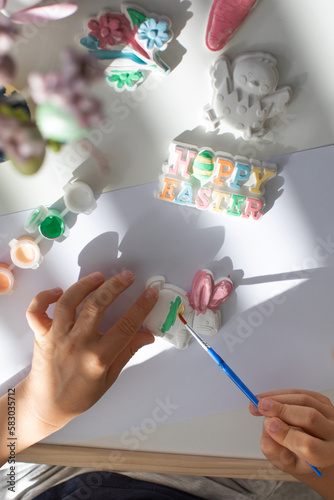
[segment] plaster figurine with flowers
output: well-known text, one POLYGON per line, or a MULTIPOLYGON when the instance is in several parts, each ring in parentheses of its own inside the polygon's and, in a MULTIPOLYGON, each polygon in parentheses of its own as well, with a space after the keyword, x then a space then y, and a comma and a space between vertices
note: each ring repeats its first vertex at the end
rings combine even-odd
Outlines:
POLYGON ((221 314, 219 308, 222 303, 227 299, 232 292, 234 287, 230 278, 221 278, 215 281, 212 274, 209 270, 204 269, 197 272, 192 283, 192 288, 190 293, 172 284, 166 283, 164 276, 155 276, 148 280, 146 286, 155 288, 159 293, 158 301, 154 308, 145 320, 143 326, 148 329, 157 336, 162 337, 179 349, 184 349, 188 347, 191 336, 179 318, 178 313, 182 314, 187 323, 195 329, 198 334, 203 335, 213 335, 217 333, 221 325, 221 314))
POLYGON ((80 43, 88 49, 89 53, 95 56, 103 66, 107 83, 117 91, 130 90, 135 90, 142 81, 152 72, 156 71, 165 75, 171 70, 160 57, 160 52, 167 48, 167 44, 171 41, 173 34, 170 28, 171 22, 167 17, 147 12, 143 9, 135 5, 124 3, 119 14, 106 8, 97 16, 88 20, 84 30, 89 33, 81 39, 80 43))
POLYGON ((241 137, 245 140, 263 137, 266 133, 265 123, 268 119, 285 112, 286 106, 291 98, 291 88, 287 86, 277 88, 279 77, 277 66, 277 61, 271 54, 260 52, 252 52, 239 55, 230 62, 227 56, 221 55, 213 66, 211 72, 213 87, 213 96, 212 103, 206 107, 206 128, 212 131, 216 130, 220 133, 229 132, 234 134, 236 138, 241 137))

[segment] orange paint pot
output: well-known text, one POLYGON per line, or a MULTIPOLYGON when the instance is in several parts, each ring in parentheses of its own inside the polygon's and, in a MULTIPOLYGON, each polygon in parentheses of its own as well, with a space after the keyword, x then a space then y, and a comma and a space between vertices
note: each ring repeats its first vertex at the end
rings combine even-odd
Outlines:
POLYGON ((23 236, 18 239, 14 239, 10 241, 9 245, 11 248, 10 254, 13 264, 18 267, 25 269, 34 269, 38 268, 42 260, 42 258, 39 247, 33 238, 29 236, 23 236))
POLYGON ((14 281, 14 276, 8 265, 4 263, 0 263, 0 295, 8 295, 12 293, 13 291, 15 280, 14 281))

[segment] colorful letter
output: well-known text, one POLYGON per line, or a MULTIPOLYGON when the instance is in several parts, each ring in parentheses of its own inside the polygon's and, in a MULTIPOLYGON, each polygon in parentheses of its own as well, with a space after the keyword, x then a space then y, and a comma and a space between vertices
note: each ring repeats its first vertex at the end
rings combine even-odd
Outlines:
POLYGON ((241 208, 241 206, 244 202, 246 198, 243 196, 235 195, 235 193, 232 197, 233 202, 231 208, 227 211, 227 215, 228 214, 239 217, 241 214, 240 206, 241 208))
POLYGON ((175 159, 173 168, 170 168, 168 172, 172 174, 177 175, 180 167, 184 170, 180 174, 185 178, 189 178, 190 176, 192 163, 197 154, 197 152, 189 150, 180 149, 176 145, 175 152, 175 159), (181 158, 185 155, 185 159, 181 158))
POLYGON ((257 194, 261 194, 261 192, 260 188, 271 176, 275 176, 276 175, 276 171, 272 170, 264 169, 263 174, 260 178, 260 176, 262 169, 258 167, 253 167, 251 172, 255 174, 256 183, 254 187, 250 188, 250 191, 257 194))
POLYGON ((164 199, 168 201, 173 201, 174 199, 173 189, 177 187, 179 185, 179 181, 170 179, 165 177, 164 181, 165 185, 162 194, 158 195, 160 199, 164 199))
POLYGON ((196 209, 197 208, 201 210, 206 210, 209 206, 209 199, 211 196, 212 188, 201 188, 198 192, 198 198, 195 202, 196 209))
POLYGON ((231 161, 218 158, 217 162, 219 165, 219 172, 217 178, 213 179, 213 183, 220 185, 223 185, 225 180, 226 179, 222 179, 228 177, 232 174, 234 167, 233 163, 231 161))
POLYGON ((184 184, 184 186, 178 197, 175 200, 176 203, 181 204, 189 204, 193 205, 192 196, 192 185, 190 184, 184 184))
POLYGON ((241 163, 237 163, 235 167, 236 173, 234 180, 230 183, 230 187, 235 189, 239 189, 242 187, 241 186, 238 181, 245 181, 249 178, 251 170, 249 166, 241 163))
POLYGON ((256 220, 257 220, 261 217, 262 213, 261 211, 262 207, 262 201, 258 199, 248 198, 247 199, 247 203, 244 214, 241 216, 244 217, 248 218, 251 216, 256 220))
POLYGON ((212 207, 212 211, 219 213, 224 211, 223 210, 220 206, 221 205, 223 198, 227 203, 229 200, 231 195, 228 193, 227 193, 216 191, 213 192, 213 197, 216 201, 216 202, 212 207))

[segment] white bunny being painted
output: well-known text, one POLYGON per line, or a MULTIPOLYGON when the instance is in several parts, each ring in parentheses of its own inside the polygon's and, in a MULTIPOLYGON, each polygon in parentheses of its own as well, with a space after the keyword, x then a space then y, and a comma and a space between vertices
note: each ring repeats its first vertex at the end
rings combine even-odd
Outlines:
POLYGON ((193 280, 191 293, 186 293, 183 289, 165 282, 165 278, 161 276, 156 276, 149 279, 146 286, 155 288, 159 293, 159 298, 157 303, 142 325, 157 336, 162 337, 179 349, 184 349, 188 347, 191 336, 179 318, 177 313, 181 304, 185 307, 182 315, 189 325, 192 326, 199 335, 213 335, 218 332, 221 324, 221 315, 218 307, 224 302, 231 293, 233 289, 233 284, 230 278, 224 278, 214 281, 212 273, 204 269, 197 272, 193 280))
POLYGON ((271 54, 260 52, 250 52, 238 56, 231 61, 224 55, 220 56, 214 65, 211 72, 214 90, 212 104, 206 107, 206 125, 208 130, 217 130, 221 133, 230 132, 234 134, 236 138, 241 137, 246 140, 264 136, 267 131, 264 127, 266 120, 284 112, 287 104, 291 98, 291 88, 287 86, 276 89, 279 78, 276 59, 271 54))

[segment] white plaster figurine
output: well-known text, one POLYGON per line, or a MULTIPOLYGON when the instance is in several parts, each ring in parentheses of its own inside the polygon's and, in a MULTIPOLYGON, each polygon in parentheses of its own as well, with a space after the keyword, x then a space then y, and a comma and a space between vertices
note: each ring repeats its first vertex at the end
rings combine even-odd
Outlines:
POLYGON ((207 130, 216 131, 220 133, 231 132, 236 138, 241 137, 245 140, 262 137, 268 132, 264 127, 266 120, 284 112, 292 94, 290 86, 285 86, 277 89, 279 78, 276 59, 271 54, 260 52, 250 52, 239 55, 231 61, 224 55, 219 56, 211 71, 214 90, 212 104, 207 106, 205 110, 205 122, 207 130))
POLYGON ((149 279, 145 287, 154 287, 159 293, 159 300, 142 325, 156 335, 162 337, 179 349, 184 349, 188 347, 191 335, 178 317, 178 312, 180 312, 189 325, 200 335, 213 335, 217 333, 221 325, 221 315, 218 307, 226 300, 233 290, 234 286, 230 278, 221 278, 215 281, 211 272, 205 269, 197 272, 194 278, 190 294, 176 286, 165 282, 164 276, 155 276, 149 279))

